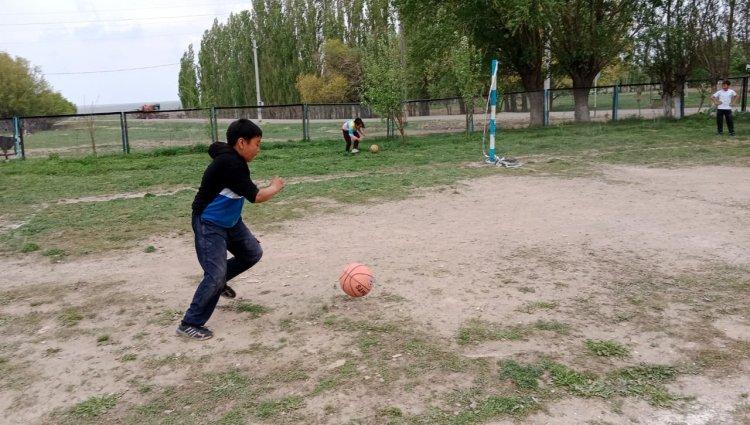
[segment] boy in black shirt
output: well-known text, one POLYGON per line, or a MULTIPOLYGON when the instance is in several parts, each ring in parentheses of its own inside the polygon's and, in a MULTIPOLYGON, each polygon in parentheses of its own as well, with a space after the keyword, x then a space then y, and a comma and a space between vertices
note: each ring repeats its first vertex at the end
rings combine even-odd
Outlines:
POLYGON ((227 143, 213 143, 208 150, 213 160, 204 173, 199 190, 193 202, 192 226, 195 234, 195 246, 199 262, 204 271, 204 276, 197 289, 189 308, 177 330, 178 335, 200 340, 210 339, 214 333, 204 326, 212 314, 221 295, 234 299, 236 293, 225 283, 255 265, 262 257, 262 250, 258 242, 242 221, 241 216, 242 207, 245 199, 252 203, 266 202, 282 190, 285 184, 283 179, 275 176, 268 187, 260 189, 251 181, 247 163, 253 160, 260 150, 262 131, 256 124, 245 118, 232 122, 227 130, 227 143), (235 256, 227 261, 227 251, 235 256))

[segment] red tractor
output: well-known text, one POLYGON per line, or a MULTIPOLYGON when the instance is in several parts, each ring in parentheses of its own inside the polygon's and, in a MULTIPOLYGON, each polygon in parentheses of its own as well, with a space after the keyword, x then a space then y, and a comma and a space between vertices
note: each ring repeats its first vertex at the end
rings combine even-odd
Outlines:
POLYGON ((160 111, 160 104, 144 104, 137 110, 140 112, 137 116, 142 119, 150 119, 159 118, 159 114, 154 113, 160 111))

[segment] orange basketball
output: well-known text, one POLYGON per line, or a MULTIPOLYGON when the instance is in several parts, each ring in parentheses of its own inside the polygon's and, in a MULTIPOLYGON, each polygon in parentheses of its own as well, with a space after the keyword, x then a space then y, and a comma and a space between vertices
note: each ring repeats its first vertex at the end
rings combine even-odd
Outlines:
POLYGON ((372 273, 368 267, 360 263, 350 263, 345 268, 340 275, 339 280, 342 290, 351 297, 359 297, 367 295, 370 291, 374 283, 374 278, 372 273))

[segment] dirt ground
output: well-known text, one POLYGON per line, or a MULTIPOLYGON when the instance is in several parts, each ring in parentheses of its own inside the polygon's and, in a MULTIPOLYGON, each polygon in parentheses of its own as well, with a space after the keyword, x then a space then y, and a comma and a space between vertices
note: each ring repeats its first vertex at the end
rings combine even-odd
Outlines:
POLYGON ((0 410, 3 423, 76 422, 68 409, 94 396, 116 394, 117 403, 99 416, 79 416, 89 421, 122 423, 219 420, 234 414, 238 401, 230 396, 213 404, 210 411, 188 413, 223 388, 209 378, 230 369, 247 377, 260 407, 235 423, 389 423, 393 417, 420 416, 433 407, 456 417, 475 409, 480 398, 507 387, 512 394, 525 394, 508 383, 483 385, 482 369, 496 374, 495 365, 510 358, 525 363, 548 359, 599 375, 626 366, 649 364, 673 365, 680 372, 664 386, 676 399, 666 407, 634 394, 586 397, 555 386, 546 374, 540 378, 545 391, 529 413, 481 419, 490 423, 590 423, 709 424, 750 422, 750 168, 720 167, 665 169, 611 166, 583 178, 517 177, 512 172, 419 193, 411 199, 350 207, 346 214, 318 214, 257 233, 265 252, 262 262, 232 283, 242 301, 223 300, 209 323, 217 337, 204 343, 177 339, 173 331, 201 276, 189 234, 145 240, 157 250, 146 254, 143 248, 52 263, 40 256, 4 260, 0 291, 0 410), (351 260, 369 264, 378 278, 373 292, 363 299, 349 300, 335 285, 340 270, 351 260), (458 337, 471 323, 525 329, 520 338, 479 336, 467 343, 458 337), (597 356, 586 349, 586 340, 613 340, 630 350, 626 356, 597 356), (484 394, 463 400, 450 397, 480 386, 484 394), (161 394, 195 402, 174 408, 161 394), (551 331, 535 324, 542 322, 564 324, 564 332, 551 331), (479 366, 441 368, 447 359, 479 366), (263 308, 243 310, 241 302, 251 302, 263 308), (295 400, 286 404, 262 404, 263 400, 295 400), (432 348, 416 351, 414 340, 432 348), (287 406, 266 413, 262 406, 287 406))

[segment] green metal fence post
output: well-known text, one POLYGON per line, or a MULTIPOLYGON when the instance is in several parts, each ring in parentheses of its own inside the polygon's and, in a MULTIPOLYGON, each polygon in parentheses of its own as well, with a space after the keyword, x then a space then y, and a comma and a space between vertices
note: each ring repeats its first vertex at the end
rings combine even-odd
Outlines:
POLYGON ((18 117, 18 124, 20 140, 20 144, 21 148, 22 158, 25 159, 25 150, 24 129, 24 122, 22 117, 18 117))
POLYGON ((121 138, 123 153, 127 153, 126 133, 125 120, 125 114, 124 112, 120 112, 120 118, 121 134, 121 138))
POLYGON ((218 141, 218 135, 217 122, 216 111, 215 107, 212 106, 210 110, 211 135, 212 139, 212 143, 214 143, 218 141))
POLYGON ((620 84, 619 82, 614 86, 613 91, 612 116, 612 121, 617 121, 618 119, 619 101, 619 90, 620 84))
POLYGON ((303 111, 303 140, 306 141, 310 141, 309 126, 309 107, 306 103, 302 105, 303 111))
POLYGON ((128 115, 123 113, 122 119, 123 119, 122 123, 123 127, 124 143, 124 153, 128 154, 130 153, 129 132, 127 117, 127 116, 128 115))
POLYGON ((549 126, 550 124, 550 90, 545 88, 544 92, 543 109, 544 107, 543 116, 543 125, 545 126, 549 126))
POLYGON ((746 111, 747 103, 748 80, 748 76, 744 76, 742 79, 742 84, 741 105, 741 111, 744 112, 746 111))
POLYGON ((20 151, 21 158, 25 160, 25 150, 23 142, 22 126, 21 122, 21 118, 17 117, 13 117, 12 121, 13 123, 13 127, 14 137, 15 141, 14 146, 15 155, 18 156, 20 151))

